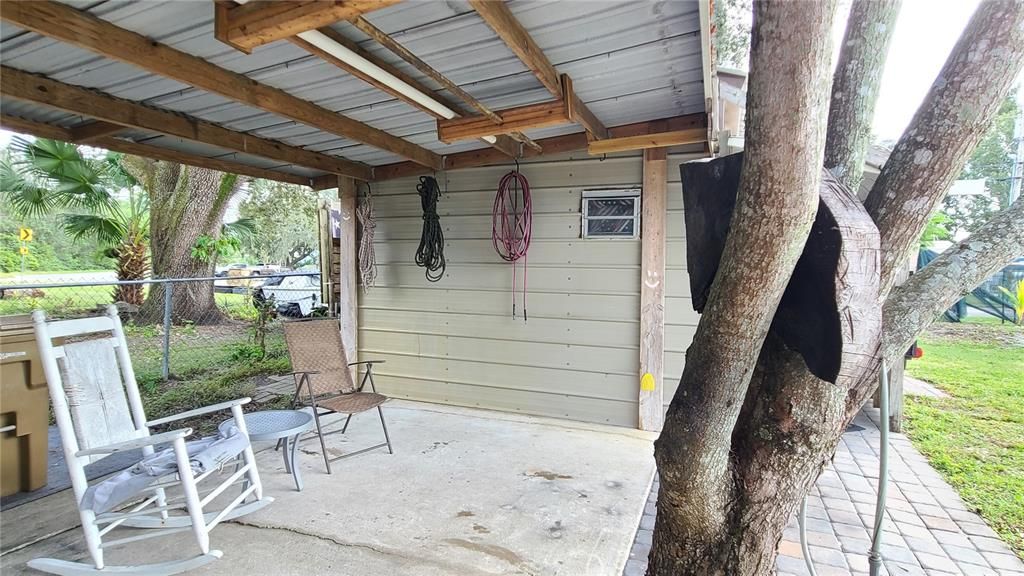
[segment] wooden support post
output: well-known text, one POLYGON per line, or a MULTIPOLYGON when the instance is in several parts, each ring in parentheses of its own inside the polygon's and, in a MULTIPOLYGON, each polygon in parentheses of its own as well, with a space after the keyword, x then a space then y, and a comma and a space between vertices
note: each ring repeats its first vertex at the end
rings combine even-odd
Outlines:
POLYGON ((667 160, 665 148, 645 149, 643 161, 642 217, 641 221, 642 245, 640 330, 640 357, 639 428, 645 430, 659 432, 662 428, 664 415, 663 380, 665 320, 664 308, 665 294, 664 289, 666 241, 665 237, 667 160))
MULTIPOLYGON (((338 195, 340 202, 340 216, 341 226, 340 237, 339 276, 340 290, 339 313, 342 341, 349 362, 358 362, 358 309, 357 274, 358 270, 356 232, 357 221, 356 214, 356 202, 357 190, 355 180, 350 177, 340 176, 338 180, 338 195)), ((357 370, 353 367, 353 378, 357 377, 357 370)))

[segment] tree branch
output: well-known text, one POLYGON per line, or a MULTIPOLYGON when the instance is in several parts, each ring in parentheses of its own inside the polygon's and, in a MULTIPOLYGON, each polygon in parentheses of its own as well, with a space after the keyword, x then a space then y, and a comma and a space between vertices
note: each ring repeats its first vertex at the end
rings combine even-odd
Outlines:
POLYGON ((1013 205, 998 214, 968 238, 947 250, 893 291, 883 307, 883 320, 886 327, 883 345, 883 358, 892 359, 907 349, 917 335, 955 302, 1017 257, 1024 255, 1024 198, 1019 198, 1013 205))
POLYGON ((886 297, 895 282, 896 272, 909 256, 929 218, 963 168, 1024 64, 1024 3, 1011 0, 989 0, 979 6, 926 97, 883 168, 864 205, 878 226, 881 237, 882 267, 881 296, 886 297))
POLYGON ((838 63, 834 74, 828 122, 824 167, 856 194, 862 180, 864 160, 871 138, 871 125, 890 43, 902 0, 856 0, 851 7, 838 63))

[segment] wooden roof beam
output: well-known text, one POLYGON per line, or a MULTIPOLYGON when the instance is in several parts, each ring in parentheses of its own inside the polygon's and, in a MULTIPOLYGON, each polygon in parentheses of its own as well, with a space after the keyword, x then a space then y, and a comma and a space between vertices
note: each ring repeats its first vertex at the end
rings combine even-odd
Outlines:
MULTIPOLYGON (((120 99, 100 92, 72 85, 4 66, 0 68, 4 80, 0 85, 0 94, 93 118, 109 124, 142 129, 296 165, 367 180, 372 179, 372 168, 367 165, 287 145, 279 142, 229 130, 218 125, 193 118, 180 113, 146 106, 132 101, 120 99)), ((91 129, 104 130, 103 125, 91 129)))
POLYGON ((557 71, 540 48, 521 24, 510 11, 504 0, 469 0, 470 5, 497 34, 525 65, 531 70, 541 83, 557 98, 561 98, 561 85, 557 71))
MULTIPOLYGON (((349 20, 353 25, 365 34, 398 56, 418 70, 432 79, 457 97, 467 106, 490 118, 496 124, 502 123, 501 117, 440 72, 422 60, 391 37, 361 16, 349 20)), ((520 132, 512 132, 507 135, 514 140, 539 152, 540 148, 533 140, 520 132)))
POLYGON ((517 107, 495 112, 491 114, 437 121, 437 131, 439 140, 446 143, 484 135, 509 133, 515 131, 571 123, 576 123, 582 125, 590 137, 599 139, 608 137, 608 131, 602 123, 588 111, 574 92, 571 79, 565 74, 561 75, 562 98, 553 101, 517 107), (500 118, 497 123, 492 117, 500 118))
MULTIPOLYGON (((700 128, 706 135, 707 115, 703 113, 698 113, 613 127, 608 129, 610 138, 620 138, 645 135, 659 131, 674 131, 700 128)), ((538 141, 543 150, 542 154, 529 149, 524 150, 524 157, 535 157, 587 149, 591 142, 586 133, 577 133, 543 139, 538 141)), ((508 159, 493 149, 480 149, 445 156, 444 170, 450 170, 504 163, 508 159)), ((379 181, 428 173, 429 171, 411 162, 401 162, 374 167, 374 180, 379 181)))
POLYGON ((593 139, 608 138, 608 133, 604 126, 597 118, 573 92, 571 80, 567 75, 560 75, 537 44, 526 30, 510 11, 504 0, 468 0, 471 6, 552 94, 557 99, 566 99, 571 121, 584 127, 593 139))
POLYGON ((497 125, 488 117, 483 115, 437 121, 437 134, 440 141, 446 143, 533 128, 538 128, 570 123, 569 111, 564 100, 552 101, 506 109, 499 112, 503 123, 497 125))
MULTIPOLYGON (((246 165, 239 163, 213 158, 208 158, 146 144, 135 143, 110 136, 98 136, 90 141, 88 145, 98 147, 117 152, 216 170, 259 178, 308 186, 312 185, 315 180, 298 175, 246 165)), ((0 127, 6 130, 37 137, 72 142, 75 130, 2 114, 0 118, 0 127)), ((337 175, 330 174, 332 180, 337 181, 337 175)))
POLYGON ((363 13, 393 5, 400 0, 305 0, 277 1, 256 0, 239 5, 233 2, 216 2, 215 7, 215 38, 245 53, 250 53, 255 47, 329 25, 335 22, 356 17, 363 13))
POLYGON ((435 169, 441 166, 441 156, 425 148, 292 95, 282 90, 258 82, 244 75, 215 66, 203 59, 154 41, 142 35, 120 27, 90 14, 51 0, 0 3, 0 18, 20 27, 140 68, 148 71, 327 132, 379 148, 435 169))

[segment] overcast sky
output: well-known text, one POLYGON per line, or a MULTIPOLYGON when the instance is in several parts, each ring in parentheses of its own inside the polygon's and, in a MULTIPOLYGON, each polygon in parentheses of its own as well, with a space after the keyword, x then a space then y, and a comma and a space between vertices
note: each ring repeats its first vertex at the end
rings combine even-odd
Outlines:
MULTIPOLYGON (((904 0, 887 62, 872 131, 881 140, 896 140, 909 122, 977 5, 979 0, 904 0)), ((841 5, 834 37, 837 51, 841 42, 849 1, 841 5)), ((0 145, 6 146, 11 134, 0 130, 0 145)))

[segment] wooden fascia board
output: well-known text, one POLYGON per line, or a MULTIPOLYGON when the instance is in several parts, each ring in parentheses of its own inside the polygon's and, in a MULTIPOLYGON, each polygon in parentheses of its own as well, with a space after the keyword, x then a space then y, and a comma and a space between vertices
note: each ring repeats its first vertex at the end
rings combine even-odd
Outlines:
MULTIPOLYGON (((707 116, 703 113, 699 113, 642 122, 608 128, 610 137, 615 138, 647 134, 654 130, 679 130, 697 128, 706 129, 707 116)), ((582 132, 538 140, 542 153, 529 148, 524 148, 522 156, 526 158, 583 150, 588 147, 590 140, 585 132, 582 132)), ((508 158, 496 150, 490 149, 478 149, 445 156, 444 170, 451 170, 482 166, 507 162, 508 158)), ((374 182, 428 173, 430 171, 410 162, 401 162, 374 167, 374 182)))
POLYGON ((175 112, 151 107, 11 68, 1 67, 3 81, 0 85, 0 93, 13 98, 40 104, 89 117, 108 123, 143 129, 288 163, 367 180, 373 176, 369 166, 234 131, 175 112))
POLYGON ((667 147, 681 145, 707 142, 707 128, 700 127, 674 131, 662 132, 591 141, 588 146, 588 154, 597 155, 625 151, 667 147))
POLYGON ((284 91, 212 64, 203 59, 178 50, 84 12, 51 0, 28 2, 3 2, 0 6, 0 18, 20 27, 184 83, 324 131, 370 145, 436 169, 441 166, 441 157, 430 150, 292 95, 284 91))
POLYGON ((215 38, 246 53, 258 46, 293 36, 303 32, 326 26, 338 21, 354 18, 364 13, 394 4, 399 0, 302 0, 280 1, 255 0, 242 5, 231 2, 220 2, 216 3, 215 38))
MULTIPOLYGON (((211 169, 265 179, 308 186, 312 183, 311 179, 301 176, 214 158, 208 158, 146 144, 141 144, 108 136, 94 138, 89 145, 127 154, 211 169)), ((0 127, 7 130, 37 137, 72 142, 74 130, 53 125, 27 120, 4 114, 0 116, 0 127)), ((336 181, 337 177, 333 173, 330 177, 336 181)))

